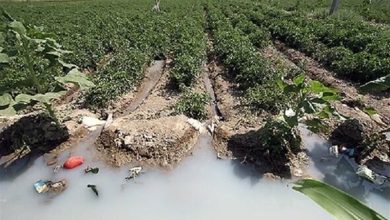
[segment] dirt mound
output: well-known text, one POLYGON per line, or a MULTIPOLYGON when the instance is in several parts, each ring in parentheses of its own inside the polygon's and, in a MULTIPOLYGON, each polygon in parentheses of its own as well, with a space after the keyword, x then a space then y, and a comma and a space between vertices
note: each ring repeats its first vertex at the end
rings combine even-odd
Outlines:
POLYGON ((360 122, 356 119, 349 119, 340 124, 332 133, 330 138, 333 144, 342 144, 355 145, 360 144, 363 140, 364 131, 363 127, 360 122))
POLYGON ((28 148, 33 152, 47 152, 51 150, 69 138, 68 129, 64 126, 56 124, 53 119, 46 115, 47 114, 33 114, 22 117, 14 122, 4 126, 0 131, 0 156, 7 155, 13 153, 16 149, 28 148))
POLYGON ((184 116, 172 116, 148 120, 135 120, 124 118, 120 118, 114 121, 108 128, 104 130, 97 142, 98 150, 104 153, 109 163, 116 166, 120 166, 131 162, 133 163, 170 168, 177 164, 184 157, 189 154, 197 138, 198 133, 187 121, 188 118, 184 116))
POLYGON ((215 92, 216 100, 222 119, 218 121, 213 136, 213 145, 217 153, 217 158, 236 159, 242 163, 246 163, 254 165, 259 168, 260 174, 270 173, 284 177, 289 177, 302 167, 305 159, 305 154, 301 152, 301 148, 292 150, 287 147, 283 148, 280 152, 271 152, 266 146, 262 146, 261 134, 264 130, 265 121, 269 114, 265 112, 259 114, 255 114, 249 109, 242 105, 242 96, 233 81, 228 78, 221 67, 216 61, 209 64, 209 73, 212 79, 212 84, 215 92))

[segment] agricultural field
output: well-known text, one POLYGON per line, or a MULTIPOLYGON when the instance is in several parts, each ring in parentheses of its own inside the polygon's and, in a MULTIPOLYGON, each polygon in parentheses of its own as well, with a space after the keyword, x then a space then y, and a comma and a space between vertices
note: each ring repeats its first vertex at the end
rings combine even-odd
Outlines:
MULTIPOLYGON (((232 169, 243 179, 247 175, 275 191, 279 201, 290 197, 302 202, 299 191, 319 204, 318 208, 311 203, 297 204, 313 211, 302 215, 293 207, 284 213, 271 211, 260 214, 239 207, 222 215, 233 216, 244 211, 251 219, 266 218, 277 219, 290 215, 292 219, 311 219, 318 213, 326 219, 385 219, 390 217, 390 42, 390 2, 381 0, 340 0, 336 11, 330 15, 331 0, 200 0, 168 0, 0 1, 0 187, 8 190, 0 191, 0 219, 26 219, 31 212, 38 219, 51 219, 49 215, 38 214, 50 198, 49 212, 57 210, 57 205, 72 207, 70 200, 81 193, 73 187, 83 184, 106 204, 114 198, 104 196, 104 185, 114 196, 118 187, 112 180, 119 177, 137 186, 137 181, 156 181, 157 189, 175 178, 199 181, 186 174, 206 163, 208 168, 196 170, 211 179, 201 183, 220 190, 218 186, 223 181, 236 192, 242 187, 229 173, 217 180, 212 172, 232 169), (44 185, 47 196, 38 202, 31 200, 34 196, 27 187, 40 178, 52 179, 35 183, 44 185), (78 161, 76 166, 85 166, 85 177, 76 177, 70 159, 78 161), (16 214, 9 200, 20 206, 33 203, 24 213, 16 214), (121 171, 130 169, 130 175, 118 177, 121 171), (295 186, 284 194, 287 183, 295 186), (102 181, 89 177, 95 174, 102 181), (278 183, 268 185, 270 179, 278 183)), ((220 203, 214 197, 181 179, 172 184, 173 195, 179 196, 182 185, 190 185, 187 193, 197 198, 178 205, 179 200, 156 193, 155 201, 167 205, 166 210, 174 210, 184 204, 198 203, 197 197, 207 197, 213 202, 220 203)), ((186 214, 141 215, 135 214, 139 219, 183 219, 216 218, 211 205, 200 210, 198 215, 190 211, 186 214)), ((136 194, 137 201, 119 200, 117 219, 126 219, 130 216, 121 205, 130 203, 142 211, 147 207, 162 208, 151 201, 136 194)), ((261 196, 245 188, 245 198, 262 203, 261 196)), ((95 213, 86 219, 108 218, 110 212, 103 208, 101 213, 95 213)), ((74 217, 83 210, 75 207, 75 213, 64 213, 63 218, 74 217)), ((148 194, 151 185, 146 184, 138 191, 148 194)), ((93 209, 93 202, 86 207, 93 209)))

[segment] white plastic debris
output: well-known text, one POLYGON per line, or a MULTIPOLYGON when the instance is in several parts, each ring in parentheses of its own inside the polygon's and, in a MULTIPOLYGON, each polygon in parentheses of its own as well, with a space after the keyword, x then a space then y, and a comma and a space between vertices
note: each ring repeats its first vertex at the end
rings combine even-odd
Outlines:
POLYGON ((329 148, 329 153, 333 156, 338 157, 339 155, 338 146, 336 145, 334 145, 329 148))
POLYGON ((105 129, 112 124, 113 120, 113 115, 114 114, 110 113, 107 118, 106 122, 105 122, 103 130, 104 129, 105 129))
POLYGON ((293 117, 297 114, 294 112, 295 111, 290 108, 285 111, 285 115, 288 117, 293 117))
POLYGON ((366 179, 376 184, 380 185, 384 184, 387 178, 384 176, 382 176, 373 172, 373 171, 366 166, 364 165, 360 165, 355 173, 361 177, 366 179))
POLYGON ((387 141, 390 141, 390 132, 385 132, 384 134, 387 141))
POLYGON ((142 171, 142 167, 134 167, 130 169, 129 170, 129 176, 125 178, 126 180, 135 179, 135 177, 139 176, 142 172, 143 173, 142 171))
POLYGON ((207 126, 207 128, 211 134, 213 134, 215 130, 216 126, 217 125, 212 122, 211 124, 207 126))
POLYGON ((87 116, 83 116, 82 120, 82 124, 86 126, 89 129, 87 130, 93 131, 97 129, 97 128, 106 124, 106 121, 97 119, 97 118, 87 116))
POLYGON ((205 127, 204 126, 200 121, 199 121, 191 118, 187 120, 187 124, 188 123, 197 130, 201 133, 205 133, 206 131, 205 127))

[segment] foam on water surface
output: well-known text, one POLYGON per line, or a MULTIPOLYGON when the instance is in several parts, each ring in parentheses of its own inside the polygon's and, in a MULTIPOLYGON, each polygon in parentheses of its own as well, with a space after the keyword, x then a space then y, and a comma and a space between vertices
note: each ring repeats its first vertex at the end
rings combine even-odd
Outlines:
MULTIPOLYGON (((207 135, 202 135, 196 147, 194 154, 186 159, 173 171, 164 171, 156 169, 146 169, 145 173, 131 181, 125 181, 129 167, 124 167, 120 169, 111 168, 93 157, 94 156, 93 136, 81 142, 78 146, 63 154, 60 160, 65 160, 69 154, 86 156, 85 164, 73 170, 61 170, 55 175, 52 169, 46 166, 42 158, 36 159, 28 169, 13 179, 3 177, 0 181, 0 220, 7 220, 65 220, 74 219, 87 220, 112 219, 123 220, 131 219, 144 220, 167 219, 171 220, 196 219, 219 219, 230 220, 245 219, 249 220, 268 219, 334 219, 304 195, 292 190, 290 181, 275 181, 254 175, 253 170, 243 167, 238 161, 218 160, 211 147, 210 139, 207 135), (69 184, 68 188, 62 193, 54 197, 36 193, 32 186, 34 182, 40 179, 60 180, 65 177, 69 184), (101 169, 98 174, 84 174, 84 169, 87 165, 92 166, 97 166, 101 169), (86 186, 94 183, 99 191, 99 198, 86 186)), ((371 192, 367 192, 366 202, 387 217, 388 200, 371 192)), ((309 172, 323 179, 325 173, 334 171, 329 167, 325 170, 313 164, 309 172)), ((312 136, 305 135, 305 145, 315 147, 324 147, 324 143, 312 136)))

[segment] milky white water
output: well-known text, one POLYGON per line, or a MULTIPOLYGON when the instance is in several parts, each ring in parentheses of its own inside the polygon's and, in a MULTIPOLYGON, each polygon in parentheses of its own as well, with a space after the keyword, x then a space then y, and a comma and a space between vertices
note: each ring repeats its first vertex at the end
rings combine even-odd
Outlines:
MULTIPOLYGON (((82 141, 78 146, 70 150, 70 154, 86 156, 86 161, 83 166, 72 170, 62 170, 55 175, 52 169, 45 165, 42 158, 37 158, 29 168, 13 179, 8 178, 1 173, 0 188, 0 220, 67 220, 72 219, 89 220, 110 219, 123 220, 127 219, 148 220, 182 220, 193 219, 230 220, 244 219, 248 220, 271 219, 319 219, 323 220, 332 219, 329 215, 313 202, 302 194, 292 190, 289 181, 273 181, 254 176, 254 171, 233 161, 218 160, 211 147, 210 138, 202 136, 193 155, 184 160, 177 168, 170 172, 150 169, 134 181, 124 181, 127 174, 127 168, 113 169, 92 158, 94 150, 91 139, 82 141), (68 189, 55 197, 39 194, 34 191, 32 184, 39 179, 58 180, 62 178, 67 178, 69 185, 68 189), (91 174, 84 174, 83 170, 87 165, 100 166, 100 171, 97 175, 91 174), (86 185, 96 184, 100 194, 98 198, 86 185)), ((367 191, 364 197, 365 201, 388 218, 389 200, 375 193, 367 191)), ((335 167, 318 168, 314 165, 308 172, 321 178, 326 176, 322 173, 333 172, 335 167)), ((316 136, 308 136, 305 140, 306 146, 317 147, 325 147, 316 136)), ((63 161, 69 154, 68 152, 61 156, 63 161)))

